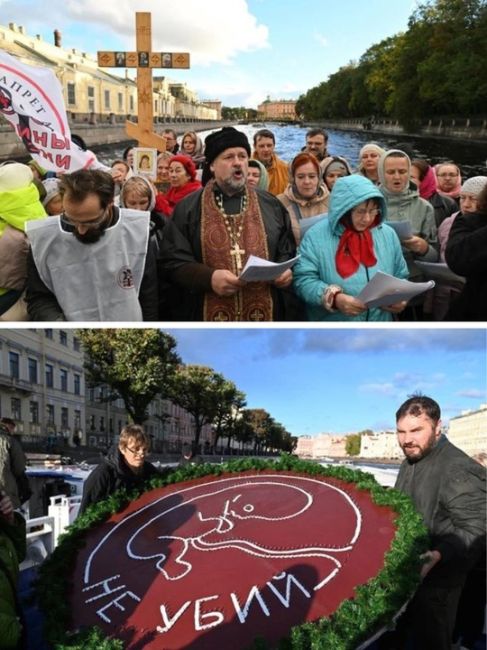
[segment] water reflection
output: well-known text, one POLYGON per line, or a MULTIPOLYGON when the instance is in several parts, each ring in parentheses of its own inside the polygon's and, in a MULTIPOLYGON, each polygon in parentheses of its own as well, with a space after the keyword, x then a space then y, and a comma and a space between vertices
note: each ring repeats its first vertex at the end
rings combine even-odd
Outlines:
MULTIPOLYGON (((403 143, 407 143, 415 157, 425 158, 432 164, 446 160, 454 160, 461 169, 463 178, 487 174, 486 165, 486 145, 450 140, 441 140, 421 138, 415 138, 402 135, 394 135, 382 136, 365 132, 339 131, 335 129, 327 129, 329 136, 328 150, 331 154, 345 156, 355 169, 357 165, 359 152, 364 143, 373 141, 386 149, 396 148, 403 143)), ((270 124, 265 126, 274 132, 276 139, 276 152, 278 156, 287 161, 291 160, 300 150, 304 146, 307 129, 294 126, 281 126, 270 124)), ((98 157, 104 162, 109 163, 113 160, 121 157, 125 145, 115 145, 98 152, 98 157)), ((257 129, 250 125, 238 125, 239 129, 246 133, 252 147, 253 141, 253 136, 257 129)), ((203 131, 198 134, 203 140, 211 131, 203 131)), ((190 124, 187 128, 194 128, 190 124)))

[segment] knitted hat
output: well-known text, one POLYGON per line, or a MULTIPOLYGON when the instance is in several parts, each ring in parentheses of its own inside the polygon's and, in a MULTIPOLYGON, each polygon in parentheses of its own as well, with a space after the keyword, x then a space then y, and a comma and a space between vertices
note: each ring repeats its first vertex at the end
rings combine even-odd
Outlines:
POLYGON ((487 176, 476 176, 466 180, 463 184, 461 188, 461 192, 471 194, 475 196, 478 196, 487 184, 487 176))
POLYGON ((191 181, 194 181, 196 176, 196 168, 194 163, 191 158, 185 155, 181 154, 176 155, 171 157, 169 164, 170 166, 174 162, 178 162, 182 164, 189 176, 191 181))
POLYGON ((222 129, 211 133, 205 138, 205 154, 207 164, 211 164, 217 157, 221 153, 228 148, 239 147, 244 148, 247 152, 247 153, 250 158, 251 150, 247 137, 243 132, 239 131, 233 127, 223 127, 222 129))
POLYGON ((45 208, 51 200, 60 193, 60 178, 49 178, 42 181, 42 185, 44 186, 46 193, 45 197, 41 200, 45 208))
POLYGON ((4 164, 0 166, 0 192, 7 192, 27 187, 33 182, 33 174, 29 166, 21 163, 12 162, 12 163, 4 164))
POLYGON ((345 164, 340 161, 333 160, 327 167, 325 173, 327 174, 331 172, 335 172, 339 171, 344 173, 345 175, 349 175, 350 173, 345 164))

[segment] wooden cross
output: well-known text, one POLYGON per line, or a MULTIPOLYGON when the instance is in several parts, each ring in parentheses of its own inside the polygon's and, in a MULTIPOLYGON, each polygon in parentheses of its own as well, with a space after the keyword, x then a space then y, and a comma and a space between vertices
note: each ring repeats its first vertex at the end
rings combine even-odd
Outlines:
POLYGON ((136 12, 136 52, 118 52, 102 51, 98 52, 98 66, 103 67, 116 67, 137 68, 138 123, 126 120, 126 131, 129 137, 138 141, 139 146, 154 148, 162 152, 166 150, 165 137, 154 133, 153 113, 152 68, 190 68, 189 53, 151 52, 151 12, 136 12))
POLYGON ((245 253, 245 250, 241 249, 239 246, 238 242, 235 242, 232 249, 231 249, 230 253, 235 259, 236 268, 238 275, 241 271, 242 269, 242 255, 246 254, 245 253))

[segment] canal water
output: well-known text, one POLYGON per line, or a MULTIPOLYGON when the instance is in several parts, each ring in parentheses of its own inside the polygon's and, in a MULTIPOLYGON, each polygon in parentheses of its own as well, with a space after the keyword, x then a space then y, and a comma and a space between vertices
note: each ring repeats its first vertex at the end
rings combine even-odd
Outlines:
MULTIPOLYGON (((457 163, 461 169, 463 178, 479 175, 486 175, 487 144, 478 145, 464 141, 427 139, 402 136, 378 136, 363 132, 341 131, 333 129, 327 129, 329 136, 328 149, 331 154, 345 156, 355 170, 358 164, 359 151, 364 144, 372 141, 387 149, 408 147, 414 157, 425 158, 432 164, 447 160, 451 160, 457 163)), ((286 161, 290 161, 300 150, 304 146, 307 129, 292 125, 284 126, 270 124, 265 127, 272 130, 276 138, 276 152, 278 156, 286 161)), ((120 158, 125 147, 121 145, 113 145, 97 152, 98 157, 104 162, 108 164, 116 158, 120 158)), ((240 125, 236 127, 247 135, 252 146, 254 133, 259 129, 251 125, 240 125)), ((203 140, 211 131, 203 131, 198 134, 203 140)), ((188 125, 188 129, 193 128, 188 125)))

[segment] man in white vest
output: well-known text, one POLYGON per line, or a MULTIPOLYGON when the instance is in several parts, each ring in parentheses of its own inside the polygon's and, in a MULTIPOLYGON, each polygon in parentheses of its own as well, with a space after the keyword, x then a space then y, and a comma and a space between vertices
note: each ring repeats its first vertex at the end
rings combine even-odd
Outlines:
POLYGON ((26 231, 31 244, 26 297, 30 319, 34 321, 127 321, 158 320, 156 253, 149 235, 149 212, 121 209, 114 205, 114 181, 110 174, 99 170, 79 170, 61 177, 60 190, 63 202, 63 211, 61 215, 27 223, 26 231))

